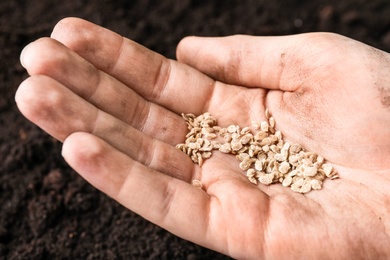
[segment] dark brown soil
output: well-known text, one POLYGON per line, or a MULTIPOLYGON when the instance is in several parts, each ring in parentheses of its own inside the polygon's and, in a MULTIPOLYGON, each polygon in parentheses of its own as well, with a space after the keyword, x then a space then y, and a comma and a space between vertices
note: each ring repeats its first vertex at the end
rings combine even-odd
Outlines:
POLYGON ((88 1, 84 0, 50 1, 7 0, 0 3, 0 259, 223 259, 227 257, 178 238, 129 211, 88 184, 66 165, 60 154, 61 144, 23 118, 16 108, 14 95, 19 83, 28 76, 19 63, 19 54, 26 44, 40 37, 49 36, 52 28, 62 17, 73 16, 84 18, 120 33, 170 58, 174 58, 176 45, 181 38, 188 35, 218 36, 236 34, 277 35, 316 31, 328 31, 340 33, 372 45, 386 51, 390 51, 390 2, 386 0, 330 1, 326 4, 318 0, 310 1, 292 0, 280 1, 252 0, 209 1, 191 0, 144 0, 88 1))

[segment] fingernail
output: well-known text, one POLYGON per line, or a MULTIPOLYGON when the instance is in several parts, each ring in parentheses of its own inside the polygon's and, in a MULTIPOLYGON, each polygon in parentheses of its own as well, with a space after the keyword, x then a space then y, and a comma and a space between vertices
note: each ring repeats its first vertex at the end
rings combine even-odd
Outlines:
POLYGON ((31 44, 30 42, 29 44, 24 47, 20 55, 20 61, 21 65, 25 68, 25 66, 24 62, 26 50, 28 49, 31 44))

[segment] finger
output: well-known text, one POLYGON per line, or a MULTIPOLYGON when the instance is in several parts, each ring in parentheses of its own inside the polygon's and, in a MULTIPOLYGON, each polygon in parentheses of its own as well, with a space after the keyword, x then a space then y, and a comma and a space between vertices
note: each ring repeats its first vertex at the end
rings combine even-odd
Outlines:
POLYGON ((190 67, 165 58, 159 54, 155 53, 140 45, 113 32, 83 20, 72 18, 68 18, 63 20, 57 24, 51 37, 61 42, 87 60, 99 69, 111 75, 132 89, 147 100, 154 102, 171 110, 177 113, 190 112, 197 114, 204 112, 204 107, 212 95, 215 81, 190 67))
POLYGON ((96 137, 85 133, 75 133, 68 137, 64 143, 62 154, 71 167, 90 183, 126 207, 150 221, 177 235, 203 245, 210 244, 209 237, 205 235, 207 230, 209 196, 203 191, 183 181, 164 175, 133 160, 96 137))
POLYGON ((23 51, 21 57, 21 62, 30 75, 46 75, 54 79, 100 109, 142 131, 146 134, 173 145, 182 142, 182 137, 176 133, 180 132, 184 133, 187 127, 180 116, 160 106, 145 100, 132 90, 111 76, 97 69, 84 59, 60 43, 50 38, 44 38, 28 45, 23 51), (176 126, 174 131, 167 129, 167 125, 176 126), (161 123, 163 117, 164 124, 161 123))
MULTIPOLYGON (((179 44, 177 50, 177 57, 179 61, 187 64, 222 82, 250 87, 261 87, 271 89, 280 89, 286 91, 293 91, 297 89, 302 79, 308 76, 309 71, 313 66, 307 66, 296 59, 297 55, 297 46, 304 50, 305 41, 311 37, 315 37, 315 34, 307 35, 293 36, 266 37, 243 36, 243 35, 224 37, 186 37, 179 44), (294 66, 293 70, 285 69, 294 66)), ((302 57, 309 58, 313 65, 318 59, 315 52, 304 52, 302 57)))
POLYGON ((16 102, 21 112, 30 120, 39 126, 44 130, 56 138, 62 141, 75 132, 88 132, 100 137, 115 147, 135 160, 152 168, 167 174, 186 180, 191 180, 194 167, 193 163, 185 154, 166 143, 150 137, 137 130, 120 120, 98 109, 75 94, 51 78, 41 75, 37 75, 29 78, 21 84, 16 94, 16 102))

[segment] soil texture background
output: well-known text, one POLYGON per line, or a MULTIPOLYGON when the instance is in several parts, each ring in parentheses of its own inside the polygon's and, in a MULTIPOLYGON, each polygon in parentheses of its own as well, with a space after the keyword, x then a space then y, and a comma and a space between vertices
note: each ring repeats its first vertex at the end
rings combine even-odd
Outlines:
POLYGON ((60 154, 61 144, 25 119, 17 110, 13 96, 18 86, 28 75, 19 63, 19 55, 24 46, 40 37, 50 36, 51 30, 60 19, 71 16, 83 18, 113 30, 170 58, 175 58, 176 44, 187 35, 218 36, 237 34, 264 35, 280 35, 319 31, 328 31, 342 34, 389 52, 390 48, 390 2, 386 0, 327 1, 289 0, 280 1, 250 0, 205 1, 201 0, 117 0, 113 1, 103 0, 90 1, 82 0, 56 1, 6 0, 0 2, 0 259, 228 259, 228 257, 189 242, 175 236, 126 209, 88 184, 66 164, 60 154))

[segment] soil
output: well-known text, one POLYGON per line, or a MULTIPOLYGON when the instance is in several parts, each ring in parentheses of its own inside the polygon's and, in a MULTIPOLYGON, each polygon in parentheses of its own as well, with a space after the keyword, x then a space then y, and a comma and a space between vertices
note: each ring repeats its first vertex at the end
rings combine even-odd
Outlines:
POLYGON ((19 54, 25 45, 40 37, 49 36, 52 28, 61 18, 72 16, 80 17, 109 28, 146 46, 170 58, 175 58, 175 48, 180 39, 188 35, 218 36, 237 34, 266 35, 278 35, 317 31, 327 31, 339 33, 361 41, 383 50, 390 52, 390 2, 386 0, 329 1, 325 4, 318 0, 307 1, 297 0, 274 1, 258 0, 205 1, 197 0, 165 1, 145 0, 88 1, 84 0, 50 1, 7 0, 0 2, 0 259, 228 259, 228 257, 179 238, 143 219, 92 187, 66 165, 60 154, 61 144, 29 122, 18 112, 13 97, 18 86, 28 75, 19 62, 19 54))

